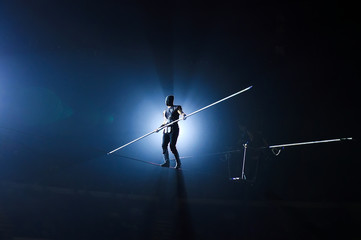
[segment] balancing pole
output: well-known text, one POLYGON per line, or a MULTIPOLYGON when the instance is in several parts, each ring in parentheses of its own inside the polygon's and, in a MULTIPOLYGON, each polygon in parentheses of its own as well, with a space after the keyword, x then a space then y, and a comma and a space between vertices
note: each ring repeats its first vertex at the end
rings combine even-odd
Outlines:
MULTIPOLYGON (((109 155, 127 146, 144 138, 154 133, 158 132, 166 127, 167 127, 183 119, 178 119, 174 121, 164 125, 155 130, 144 135, 136 139, 111 151, 107 153, 109 155)), ((246 88, 231 95, 213 103, 202 108, 187 115, 187 118, 200 112, 206 109, 224 101, 231 98, 248 90, 252 88, 254 86, 250 86, 246 88)))

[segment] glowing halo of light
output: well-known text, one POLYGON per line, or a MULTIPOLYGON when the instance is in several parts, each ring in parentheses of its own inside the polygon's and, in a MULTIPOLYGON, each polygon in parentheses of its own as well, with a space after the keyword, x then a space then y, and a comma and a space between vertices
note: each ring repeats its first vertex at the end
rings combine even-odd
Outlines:
MULTIPOLYGON (((164 101, 165 96, 174 94, 175 98, 174 104, 182 106, 184 112, 189 114, 218 100, 223 96, 213 96, 212 93, 216 93, 214 89, 210 89, 210 86, 201 86, 199 82, 194 82, 187 87, 175 84, 175 91, 165 91, 160 83, 155 85, 153 80, 140 86, 123 86, 127 89, 121 89, 122 93, 122 100, 120 107, 119 123, 126 123, 127 124, 119 127, 120 132, 115 145, 119 146, 126 144, 142 136, 147 135, 147 136, 122 149, 120 154, 143 158, 143 160, 152 161, 160 163, 162 160, 162 131, 157 133, 147 134, 158 128, 163 122, 163 112, 166 108, 164 101)), ((223 103, 201 113, 191 117, 184 121, 179 121, 180 133, 177 144, 177 147, 181 157, 184 156, 201 154, 210 151, 214 151, 214 147, 222 147, 227 142, 218 134, 222 131, 223 121, 223 111, 221 105, 226 106, 223 103)), ((208 159, 193 159, 191 162, 198 164, 208 159)))
MULTIPOLYGON (((191 119, 191 118, 184 121, 179 122, 180 131, 179 136, 177 143, 177 147, 181 154, 187 153, 188 154, 192 153, 197 148, 197 144, 200 142, 200 132, 202 131, 199 120, 195 118, 191 119)), ((146 119, 142 122, 138 122, 139 130, 145 134, 146 133, 154 130, 160 126, 163 122, 163 112, 166 108, 165 105, 155 103, 156 101, 151 101, 144 99, 140 104, 139 102, 137 109, 134 114, 134 118, 143 112, 144 107, 148 108, 147 109, 147 113, 146 119)), ((142 146, 138 147, 145 150, 149 156, 155 154, 160 156, 161 152, 162 136, 162 131, 158 132, 160 133, 155 133, 146 138, 142 139, 142 146)), ((159 102, 163 103, 163 98, 161 101, 157 101, 159 102)))

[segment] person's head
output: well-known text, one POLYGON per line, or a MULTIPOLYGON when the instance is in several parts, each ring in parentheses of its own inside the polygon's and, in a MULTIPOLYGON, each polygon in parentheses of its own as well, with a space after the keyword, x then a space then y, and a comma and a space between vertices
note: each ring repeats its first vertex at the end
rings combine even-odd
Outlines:
POLYGON ((166 106, 173 106, 174 100, 174 96, 172 95, 170 95, 166 97, 165 102, 166 106))

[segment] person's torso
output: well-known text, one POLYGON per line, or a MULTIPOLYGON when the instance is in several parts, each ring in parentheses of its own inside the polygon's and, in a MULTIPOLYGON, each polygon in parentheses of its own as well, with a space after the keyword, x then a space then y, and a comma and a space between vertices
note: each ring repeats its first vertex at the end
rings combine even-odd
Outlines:
MULTIPOLYGON (((165 110, 165 116, 167 120, 167 123, 169 123, 179 119, 179 115, 178 110, 181 109, 181 106, 177 105, 174 105, 170 107, 165 110)), ((179 125, 176 123, 171 126, 175 125, 179 125)))

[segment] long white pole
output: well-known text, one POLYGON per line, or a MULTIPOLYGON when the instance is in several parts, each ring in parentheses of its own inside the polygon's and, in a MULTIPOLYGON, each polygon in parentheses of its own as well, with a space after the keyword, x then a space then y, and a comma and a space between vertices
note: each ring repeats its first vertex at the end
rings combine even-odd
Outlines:
MULTIPOLYGON (((111 151, 107 153, 109 155, 127 146, 144 138, 150 135, 163 129, 164 128, 169 126, 181 120, 182 119, 178 119, 163 126, 159 128, 140 137, 136 139, 111 151)), ((246 88, 233 94, 222 99, 206 106, 202 108, 187 115, 187 118, 200 112, 219 103, 231 98, 248 90, 252 88, 254 86, 250 86, 246 88)))
POLYGON ((273 145, 268 147, 268 148, 272 148, 287 147, 293 146, 304 145, 314 144, 321 143, 334 142, 348 140, 352 140, 352 137, 347 137, 349 138, 330 139, 328 140, 312 141, 307 142, 293 143, 287 144, 273 145))

